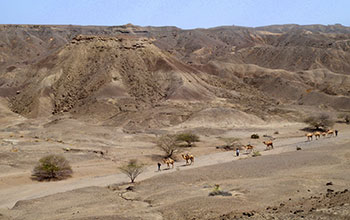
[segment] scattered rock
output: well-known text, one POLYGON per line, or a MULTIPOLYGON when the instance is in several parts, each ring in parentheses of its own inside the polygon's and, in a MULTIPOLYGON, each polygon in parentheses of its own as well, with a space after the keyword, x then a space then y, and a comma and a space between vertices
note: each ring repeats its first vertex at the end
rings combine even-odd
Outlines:
POLYGON ((293 212, 293 214, 297 214, 305 211, 303 210, 299 209, 301 210, 297 210, 293 212))
POLYGON ((132 191, 136 188, 134 186, 130 186, 126 188, 126 190, 131 191, 132 191))
POLYGON ((254 216, 254 213, 252 212, 243 212, 242 215, 249 217, 254 216))
POLYGON ((327 193, 333 193, 334 191, 335 190, 329 189, 327 189, 327 193))

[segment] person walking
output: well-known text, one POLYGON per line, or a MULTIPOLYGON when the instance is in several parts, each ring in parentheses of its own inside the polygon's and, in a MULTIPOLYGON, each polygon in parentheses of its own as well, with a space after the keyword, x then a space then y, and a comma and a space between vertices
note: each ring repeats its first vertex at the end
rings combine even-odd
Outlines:
POLYGON ((338 130, 335 130, 335 136, 339 135, 338 134, 338 130))
POLYGON ((161 163, 158 162, 157 167, 158 165, 158 171, 161 171, 160 166, 161 168, 161 163))
POLYGON ((240 152, 238 147, 237 149, 236 147, 236 156, 238 157, 240 152))

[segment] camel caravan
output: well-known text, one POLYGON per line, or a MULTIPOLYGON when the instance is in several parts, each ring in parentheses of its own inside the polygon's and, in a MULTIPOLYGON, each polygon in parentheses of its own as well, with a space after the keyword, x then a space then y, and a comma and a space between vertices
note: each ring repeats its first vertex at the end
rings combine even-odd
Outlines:
MULTIPOLYGON (((317 131, 304 134, 307 138, 307 141, 317 140, 321 139, 321 135, 324 138, 329 137, 327 138, 336 137, 338 134, 338 130, 328 130, 324 132, 317 131)), ((250 154, 254 152, 255 152, 256 147, 250 144, 246 144, 248 145, 241 145, 240 147, 236 147, 236 154, 240 155, 239 154, 239 150, 243 148, 244 149, 246 154, 250 154), (237 153, 237 149, 239 149, 238 151, 237 153)), ((187 153, 185 154, 181 154, 181 157, 186 161, 185 165, 193 165, 194 163, 194 157, 191 153, 187 153)), ((168 169, 173 168, 174 168, 174 165, 175 161, 171 158, 166 158, 162 160, 163 164, 166 164, 168 169)), ((269 140, 261 142, 266 146, 265 150, 269 150, 274 149, 273 141, 271 139, 269 140)), ((225 147, 229 146, 232 147, 235 145, 231 144, 233 145, 225 145, 225 147)), ((158 162, 159 169, 157 170, 160 170, 160 164, 158 162)), ((222 147, 223 146, 219 146, 218 148, 222 147)))
MULTIPOLYGON (((266 145, 266 146, 265 150, 269 150, 274 148, 273 145, 273 141, 271 140, 267 140, 269 141, 263 141, 262 143, 266 145)), ((255 146, 253 146, 250 144, 246 145, 242 147, 245 148, 247 154, 249 154, 253 152, 254 152, 255 148, 255 146)))
MULTIPOLYGON (((186 161, 186 165, 190 165, 194 164, 194 156, 192 154, 186 153, 188 154, 183 154, 181 155, 184 160, 186 161)), ((168 169, 170 169, 170 164, 172 169, 173 167, 174 169, 174 163, 175 161, 171 158, 166 158, 162 160, 163 164, 166 164, 168 169)))
POLYGON ((313 140, 313 136, 315 136, 315 140, 317 140, 321 138, 321 134, 323 138, 330 137, 328 138, 332 137, 336 137, 338 134, 338 130, 328 130, 324 132, 315 131, 317 132, 309 133, 305 134, 306 138, 307 136, 307 141, 311 141, 313 140))

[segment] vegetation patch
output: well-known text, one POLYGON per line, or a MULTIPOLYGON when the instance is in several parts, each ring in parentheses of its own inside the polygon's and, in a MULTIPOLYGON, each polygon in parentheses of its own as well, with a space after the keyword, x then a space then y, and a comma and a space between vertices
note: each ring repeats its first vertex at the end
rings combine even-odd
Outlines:
POLYGON ((177 135, 176 136, 176 140, 180 142, 185 142, 187 143, 187 147, 192 147, 193 145, 193 143, 198 142, 200 141, 199 136, 196 135, 192 133, 181 133, 177 135))
POLYGON ((326 130, 334 125, 335 121, 328 115, 323 113, 318 115, 313 115, 308 117, 304 119, 304 123, 309 124, 310 127, 316 130, 326 130))
POLYGON ((252 134, 251 137, 251 139, 259 139, 259 135, 257 134, 252 134))
POLYGON ((252 155, 252 157, 262 156, 260 155, 262 154, 258 151, 254 151, 252 155))
POLYGON ((124 166, 119 168, 120 170, 130 178, 131 183, 134 183, 135 179, 144 171, 144 165, 138 163, 136 159, 133 159, 129 160, 128 164, 124 166))
POLYGON ((62 156, 58 155, 49 155, 44 157, 39 160, 39 164, 34 167, 32 174, 32 179, 38 180, 39 181, 43 181, 48 180, 46 181, 55 180, 60 180, 65 179, 71 176, 72 172, 72 170, 70 166, 68 161, 62 156))
POLYGON ((210 196, 232 196, 232 193, 225 191, 221 190, 218 184, 215 184, 213 190, 207 195, 210 196))

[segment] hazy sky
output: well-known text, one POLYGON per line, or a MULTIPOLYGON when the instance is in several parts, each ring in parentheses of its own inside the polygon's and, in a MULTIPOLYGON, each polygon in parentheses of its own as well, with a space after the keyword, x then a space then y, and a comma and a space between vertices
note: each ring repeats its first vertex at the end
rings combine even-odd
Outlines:
POLYGON ((288 24, 292 23, 301 24, 332 24, 339 23, 350 27, 350 0, 0 0, 0 24, 66 24, 89 25, 119 25, 129 23, 144 26, 177 26, 183 28, 210 27, 225 25, 253 26, 260 26, 274 24, 288 24))

